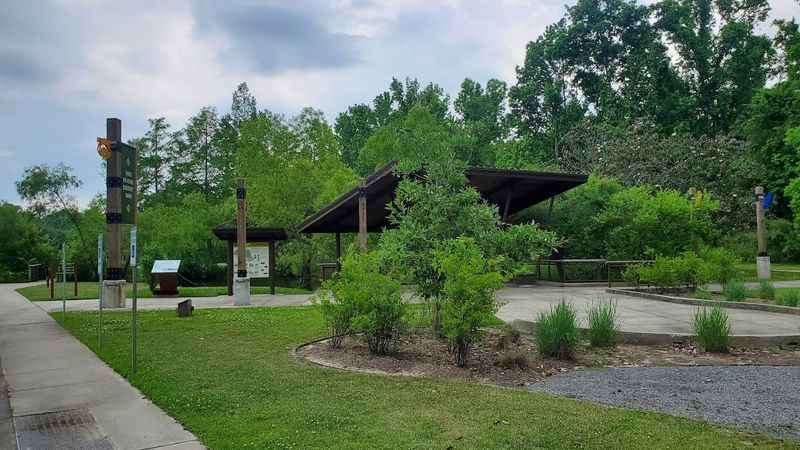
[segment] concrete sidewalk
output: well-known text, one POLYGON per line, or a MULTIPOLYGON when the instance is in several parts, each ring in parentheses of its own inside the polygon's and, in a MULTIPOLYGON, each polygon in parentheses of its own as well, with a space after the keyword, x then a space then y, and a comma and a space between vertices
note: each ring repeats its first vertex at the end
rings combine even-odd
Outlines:
MULTIPOLYGON (((173 297, 151 298, 138 298, 137 303, 137 309, 143 310, 176 309, 178 303, 187 299, 191 298, 193 306, 200 309, 207 308, 238 308, 242 306, 234 306, 234 296, 219 296, 215 297, 173 297)), ((272 294, 251 295, 251 307, 299 306, 304 305, 310 305, 312 294, 272 294)), ((66 300, 67 311, 97 311, 99 302, 96 298, 85 300, 66 300)), ((58 300, 31 302, 46 312, 56 312, 62 310, 62 301, 58 300)), ((126 309, 131 307, 132 301, 129 297, 126 301, 126 309)))
POLYGON ((183 450, 204 448, 197 438, 147 399, 92 352, 62 328, 43 310, 13 290, 24 285, 0 284, 0 358, 7 388, 17 441, 21 449, 27 448, 176 449, 183 450))

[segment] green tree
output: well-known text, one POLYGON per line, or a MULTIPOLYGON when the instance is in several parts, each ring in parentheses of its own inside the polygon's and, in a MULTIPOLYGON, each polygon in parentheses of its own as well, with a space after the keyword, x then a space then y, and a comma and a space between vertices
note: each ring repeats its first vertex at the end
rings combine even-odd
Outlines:
POLYGON ((349 167, 355 167, 356 161, 363 146, 378 126, 376 114, 368 105, 362 104, 351 105, 345 112, 338 115, 335 122, 335 131, 341 142, 343 159, 349 167))
POLYGON ((22 210, 19 206, 6 202, 0 202, 0 235, 8 237, 0 240, 0 280, 4 279, 7 272, 25 272, 29 263, 35 262, 47 264, 55 251, 48 243, 35 216, 22 210))
POLYGON ((82 183, 72 172, 71 168, 62 163, 52 167, 45 164, 26 168, 20 180, 16 182, 16 189, 21 198, 30 204, 31 209, 41 216, 57 211, 63 211, 75 228, 82 243, 86 243, 81 227, 79 211, 74 199, 71 195, 71 191, 80 187, 82 183))
POLYGON ((130 143, 139 150, 139 186, 139 193, 142 204, 151 203, 151 198, 156 201, 165 188, 169 174, 168 170, 174 153, 171 148, 173 135, 169 131, 170 125, 163 116, 155 119, 148 119, 149 128, 143 137, 136 139, 130 143))
POLYGON ((434 266, 438 275, 444 279, 442 294, 446 298, 442 312, 442 332, 449 339, 456 365, 460 367, 466 366, 473 344, 482 337, 481 330, 490 324, 497 309, 494 292, 502 286, 503 278, 499 272, 493 270, 492 263, 484 257, 473 239, 463 237, 438 243, 434 257, 434 266))
POLYGON ((472 136, 478 151, 481 155, 479 159, 481 164, 491 165, 494 161, 492 145, 501 142, 506 136, 508 132, 505 104, 507 92, 507 87, 504 82, 494 79, 488 81, 485 89, 478 83, 467 78, 462 82, 460 91, 454 103, 454 107, 458 117, 458 124, 462 126, 467 133, 472 136))
POLYGON ((710 134, 723 133, 729 130, 759 88, 765 85, 770 68, 769 63, 774 50, 768 37, 756 33, 756 26, 764 22, 769 11, 768 0, 736 1, 689 0, 662 0, 656 7, 657 26, 664 31, 664 37, 676 51, 683 82, 688 88, 689 96, 687 100, 692 113, 685 125, 696 134, 710 134))
POLYGON ((178 184, 188 191, 199 190, 207 201, 218 193, 220 177, 221 152, 214 139, 219 129, 219 120, 215 107, 204 107, 198 114, 190 118, 184 131, 185 141, 178 147, 176 160, 172 167, 172 174, 178 184))

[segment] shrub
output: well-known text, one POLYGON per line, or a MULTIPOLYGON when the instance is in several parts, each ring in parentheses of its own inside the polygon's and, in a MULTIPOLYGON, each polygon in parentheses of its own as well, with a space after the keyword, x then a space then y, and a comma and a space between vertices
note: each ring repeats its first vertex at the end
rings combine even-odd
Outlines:
POLYGON ((492 262, 486 260, 472 238, 463 237, 443 242, 438 244, 434 254, 434 267, 444 279, 443 293, 444 303, 441 310, 442 332, 449 339, 456 365, 462 367, 466 365, 473 343, 482 337, 480 329, 488 324, 496 311, 495 291, 502 286, 503 278, 498 272, 492 270, 492 262))
POLYGON ((769 280, 763 279, 759 281, 759 287, 757 293, 758 297, 762 299, 769 300, 773 300, 775 297, 775 287, 769 280))
POLYGON ((324 288, 329 289, 331 293, 322 295, 318 301, 321 307, 324 319, 335 338, 331 340, 331 345, 338 347, 341 343, 341 336, 354 333, 362 333, 371 353, 384 354, 392 351, 400 334, 404 328, 404 319, 406 307, 401 295, 400 284, 390 277, 380 272, 378 256, 374 253, 352 253, 344 259, 341 271, 331 280, 325 283, 324 288))
POLYGON ((651 265, 641 265, 633 266, 630 270, 635 272, 630 274, 626 274, 626 278, 638 279, 651 282, 662 290, 682 286, 694 288, 708 282, 710 272, 707 264, 693 252, 687 251, 676 257, 666 257, 658 256, 651 265))
POLYGON ((727 301, 741 301, 747 298, 747 290, 743 282, 739 281, 730 281, 725 287, 723 291, 723 295, 727 301))
POLYGON ((800 306, 800 290, 794 289, 790 289, 792 290, 779 291, 775 299, 775 303, 779 305, 795 307, 800 306))
POLYGON ((741 260, 738 256, 729 250, 722 248, 707 248, 702 251, 701 256, 708 266, 709 275, 709 279, 720 282, 724 288, 728 282, 736 277, 737 273, 737 265, 741 260))
POLYGON ((538 316, 535 333, 538 350, 541 355, 548 357, 555 357, 559 359, 570 359, 574 356, 574 352, 579 340, 579 333, 576 316, 576 312, 573 306, 562 300, 559 304, 553 307, 547 312, 541 312, 538 316))
POLYGON ((731 330, 728 315, 720 306, 715 306, 711 308, 700 308, 695 312, 693 324, 695 333, 699 344, 705 351, 725 353, 728 351, 731 330))
POLYGON ((591 305, 587 312, 588 328, 588 334, 591 345, 597 347, 609 347, 614 346, 616 342, 617 325, 616 305, 612 300, 598 302, 591 305))

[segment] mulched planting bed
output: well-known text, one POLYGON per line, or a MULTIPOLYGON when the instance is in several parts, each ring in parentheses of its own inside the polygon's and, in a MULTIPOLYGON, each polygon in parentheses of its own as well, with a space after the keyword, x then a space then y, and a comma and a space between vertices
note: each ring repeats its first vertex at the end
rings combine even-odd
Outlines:
POLYGON ((588 368, 617 367, 665 367, 723 365, 759 365, 800 366, 800 347, 790 346, 761 349, 733 349, 727 354, 705 353, 690 345, 654 346, 632 345, 619 345, 615 348, 598 349, 582 343, 573 361, 564 361, 540 357, 531 337, 522 336, 514 343, 499 330, 489 330, 485 339, 475 345, 466 368, 455 367, 446 340, 434 338, 426 331, 418 331, 402 337, 394 354, 382 356, 371 355, 365 343, 357 337, 345 338, 340 348, 333 348, 325 341, 309 344, 298 349, 296 354, 317 364, 347 370, 413 376, 438 376, 506 386, 520 386, 541 380, 553 375, 588 368))

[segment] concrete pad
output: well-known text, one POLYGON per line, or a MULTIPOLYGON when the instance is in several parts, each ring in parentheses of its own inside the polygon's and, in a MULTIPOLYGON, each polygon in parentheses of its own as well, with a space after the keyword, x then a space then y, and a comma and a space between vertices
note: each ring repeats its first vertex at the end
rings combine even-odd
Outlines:
MULTIPOLYGON (((37 414, 83 410, 87 410, 117 449, 150 449, 155 448, 200 449, 204 448, 197 438, 157 407, 103 362, 91 351, 60 327, 45 311, 15 292, 15 288, 25 286, 2 284, 0 290, 0 358, 8 387, 8 397, 12 418, 22 421, 37 414)), ((3 422, 0 416, 0 450, 5 425, 11 422, 3 422)), ((55 302, 54 310, 60 310, 60 302, 55 302)))
MULTIPOLYGON (((670 303, 630 296, 606 294, 604 287, 573 287, 529 286, 527 287, 505 288, 498 291, 497 298, 502 304, 496 316, 510 324, 516 321, 535 322, 539 313, 548 311, 563 299, 576 308, 579 322, 584 328, 587 323, 586 316, 589 307, 596 301, 612 299, 616 302, 620 331, 631 333, 657 333, 667 335, 693 335, 693 316, 697 306, 670 303)), ((782 336, 791 337, 800 336, 800 316, 762 311, 735 309, 727 309, 731 323, 733 336, 778 337, 782 336)))

